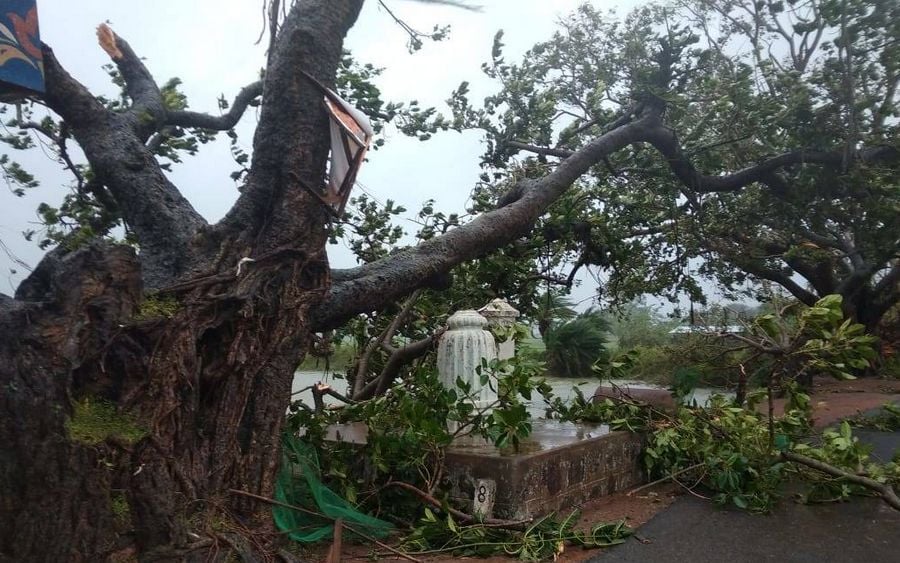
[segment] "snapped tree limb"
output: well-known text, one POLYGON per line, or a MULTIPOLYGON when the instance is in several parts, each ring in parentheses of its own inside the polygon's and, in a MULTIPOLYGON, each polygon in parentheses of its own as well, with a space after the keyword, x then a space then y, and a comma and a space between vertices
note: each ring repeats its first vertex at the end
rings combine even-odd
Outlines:
POLYGON ((124 80, 126 93, 133 102, 127 113, 131 118, 131 124, 139 133, 143 140, 149 137, 152 133, 164 120, 166 111, 159 88, 152 75, 127 42, 116 34, 105 24, 101 24, 97 30, 98 39, 100 44, 116 65, 124 80))
POLYGON ((781 456, 784 460, 789 461, 806 466, 831 476, 839 478, 855 484, 860 485, 876 493, 890 506, 896 510, 900 510, 900 498, 894 490, 889 484, 881 483, 870 478, 863 476, 854 474, 824 462, 799 454, 792 452, 782 452, 781 456))
MULTIPOLYGON (((189 265, 190 240, 206 222, 174 185, 167 179, 153 155, 143 144, 143 128, 135 125, 141 119, 133 112, 118 113, 107 110, 86 88, 65 71, 50 48, 45 45, 43 49, 46 87, 44 101, 54 111, 61 116, 84 152, 98 181, 105 185, 116 201, 125 222, 137 235, 141 245, 141 258, 146 286, 159 287, 180 275, 189 265)), ((143 72, 132 68, 133 62, 126 53, 134 54, 124 42, 118 39, 116 45, 124 46, 122 68, 130 68, 129 73, 136 75, 138 83, 144 79, 143 72)), ((134 90, 137 99, 142 99, 153 88, 142 86, 134 90)))

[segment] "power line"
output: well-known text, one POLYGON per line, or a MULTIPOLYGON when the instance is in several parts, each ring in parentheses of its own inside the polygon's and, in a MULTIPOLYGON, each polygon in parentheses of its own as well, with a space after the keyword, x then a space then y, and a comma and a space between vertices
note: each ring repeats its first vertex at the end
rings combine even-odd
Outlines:
POLYGON ((33 271, 33 268, 25 262, 16 256, 8 246, 0 238, 0 248, 9 258, 11 260, 23 268, 29 271, 29 272, 33 271))

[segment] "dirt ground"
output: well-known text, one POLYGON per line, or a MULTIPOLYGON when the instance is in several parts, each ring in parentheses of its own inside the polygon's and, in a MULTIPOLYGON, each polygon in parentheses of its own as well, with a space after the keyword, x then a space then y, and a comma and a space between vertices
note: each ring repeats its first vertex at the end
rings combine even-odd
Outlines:
MULTIPOLYGON (((829 379, 816 380, 811 398, 815 426, 820 429, 857 414, 879 408, 887 402, 900 402, 900 380, 863 379, 851 381, 837 381, 829 379)), ((594 523, 612 522, 624 519, 629 526, 636 529, 670 505, 681 492, 678 487, 669 483, 663 483, 651 487, 635 489, 594 500, 581 506, 582 514, 578 528, 590 528, 594 523)), ((377 546, 345 544, 340 561, 376 560, 391 563, 406 561, 377 546)), ((509 557, 475 558, 442 555, 428 557, 416 556, 418 560, 432 562, 475 561, 486 563, 511 563, 514 559, 509 557)), ((589 550, 568 546, 556 561, 564 563, 582 562, 596 555, 600 550, 589 550)), ((310 561, 326 562, 329 545, 324 544, 310 549, 307 554, 310 561)), ((776 412, 782 411, 785 401, 780 399, 775 401, 776 412)), ((637 530, 635 535, 639 541, 642 534, 637 530)))

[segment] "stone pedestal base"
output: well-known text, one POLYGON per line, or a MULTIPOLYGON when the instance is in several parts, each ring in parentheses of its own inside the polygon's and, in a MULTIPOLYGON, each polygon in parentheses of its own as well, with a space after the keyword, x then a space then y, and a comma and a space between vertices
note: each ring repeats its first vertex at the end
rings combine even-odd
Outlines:
POLYGON ((554 511, 566 513, 587 501, 637 486, 645 481, 640 462, 643 440, 640 435, 628 432, 610 431, 604 426, 537 420, 534 424, 534 432, 520 449, 520 453, 502 452, 475 437, 457 441, 448 449, 445 464, 452 497, 471 506, 477 503, 478 485, 488 481, 496 483, 491 516, 515 520, 542 516, 554 511))

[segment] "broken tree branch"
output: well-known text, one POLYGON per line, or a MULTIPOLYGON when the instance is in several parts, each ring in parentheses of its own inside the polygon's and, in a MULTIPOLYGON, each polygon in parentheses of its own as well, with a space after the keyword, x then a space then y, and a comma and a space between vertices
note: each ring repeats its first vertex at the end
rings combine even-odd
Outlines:
POLYGON ((131 117, 130 121, 135 130, 140 132, 142 139, 146 139, 165 118, 166 110, 159 88, 150 72, 126 41, 113 32, 111 28, 104 23, 97 27, 97 35, 100 44, 116 65, 124 80, 126 93, 132 101, 132 106, 127 113, 131 117))
POLYGON ((412 287, 421 287, 437 273, 444 272, 456 265, 502 246, 512 240, 525 235, 547 208, 583 174, 606 156, 640 139, 640 134, 645 124, 642 118, 600 136, 560 163, 552 172, 537 180, 523 179, 517 185, 523 190, 520 198, 506 206, 483 214, 469 223, 413 247, 399 251, 383 259, 343 272, 334 278, 334 284, 326 300, 313 315, 313 325, 319 330, 337 326, 354 314, 383 308, 403 295, 412 287))
MULTIPOLYGON (((144 145, 141 128, 135 123, 140 120, 133 112, 117 113, 109 111, 81 84, 62 67, 49 47, 44 45, 45 92, 43 97, 48 107, 61 116, 87 158, 98 183, 105 186, 116 202, 123 218, 137 236, 141 247, 140 258, 147 288, 157 288, 171 282, 190 266, 191 239, 206 222, 165 175, 153 155, 144 145)), ((132 52, 125 42, 117 38, 115 45, 125 49, 122 53, 123 65, 138 83, 143 79, 143 70, 133 68, 132 52)), ((137 99, 144 99, 150 86, 143 85, 132 90, 137 99)))
POLYGON ((870 478, 863 476, 854 474, 829 464, 803 455, 792 452, 782 452, 781 457, 785 460, 809 467, 821 472, 867 488, 878 494, 887 504, 896 510, 900 511, 900 498, 894 490, 889 484, 881 483, 870 478))

